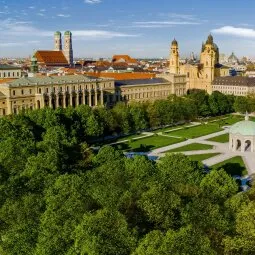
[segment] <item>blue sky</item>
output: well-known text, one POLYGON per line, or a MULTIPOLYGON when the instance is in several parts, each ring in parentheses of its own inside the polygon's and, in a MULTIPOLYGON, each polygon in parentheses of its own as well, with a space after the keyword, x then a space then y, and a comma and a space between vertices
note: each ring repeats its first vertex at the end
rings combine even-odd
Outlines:
POLYGON ((64 31, 70 29, 73 33, 74 57, 110 57, 114 54, 128 54, 134 57, 167 57, 171 40, 175 37, 179 43, 181 56, 188 56, 192 52, 199 53, 202 42, 211 32, 222 53, 230 54, 233 50, 239 56, 246 56, 255 57, 255 22, 254 17, 255 1, 249 0, 216 0, 212 1, 202 0, 113 0, 12 0, 0 0, 0 57, 27 57, 36 49, 53 49, 53 33, 57 30, 64 31))

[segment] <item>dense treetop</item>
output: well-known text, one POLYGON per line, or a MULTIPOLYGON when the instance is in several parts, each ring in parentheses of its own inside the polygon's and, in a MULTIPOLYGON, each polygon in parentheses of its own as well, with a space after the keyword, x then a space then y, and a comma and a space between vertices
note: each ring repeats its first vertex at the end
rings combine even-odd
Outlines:
POLYGON ((215 93, 210 96, 202 92, 197 91, 184 98, 171 97, 167 100, 160 100, 153 103, 135 104, 128 106, 120 104, 110 110, 103 108, 92 109, 86 106, 56 110, 48 109, 33 111, 0 119, 0 253, 4 255, 73 255, 77 254, 92 255, 134 255, 171 254, 175 255, 242 254, 255 254, 255 223, 254 219, 255 207, 255 188, 245 193, 240 193, 234 180, 223 170, 215 171, 205 174, 203 167, 199 162, 195 162, 180 154, 169 154, 156 163, 142 156, 138 156, 132 159, 126 158, 123 153, 109 146, 103 146, 97 154, 91 151, 89 144, 102 137, 132 132, 192 119, 200 115, 206 116, 211 114, 216 115, 233 111, 234 97, 215 93))

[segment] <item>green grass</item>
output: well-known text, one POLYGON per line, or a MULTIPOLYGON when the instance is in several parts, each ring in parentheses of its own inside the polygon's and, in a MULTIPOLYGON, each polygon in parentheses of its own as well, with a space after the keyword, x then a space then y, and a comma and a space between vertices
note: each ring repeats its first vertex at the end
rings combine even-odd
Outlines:
POLYGON ((205 124, 198 126, 188 128, 184 128, 184 129, 171 132, 168 133, 169 135, 174 136, 186 138, 186 139, 195 138, 211 134, 217 132, 222 131, 221 126, 220 128, 219 124, 214 124, 209 123, 211 124, 205 124))
POLYGON ((184 139, 173 138, 161 136, 155 136, 157 135, 150 137, 129 142, 119 144, 113 146, 115 147, 122 150, 126 151, 143 152, 147 152, 151 150, 169 145, 177 143, 184 141, 184 139))
POLYGON ((119 142, 132 139, 142 137, 146 137, 146 135, 144 134, 133 134, 135 135, 131 135, 123 137, 119 139, 118 138, 116 142, 119 142))
POLYGON ((224 161, 212 166, 211 168, 215 169, 219 169, 223 168, 228 174, 232 175, 236 175, 243 176, 248 174, 246 173, 248 173, 242 158, 243 157, 237 156, 235 157, 234 157, 225 161, 224 161))
POLYGON ((220 155, 220 153, 209 153, 207 154, 191 155, 188 156, 191 160, 196 161, 202 161, 218 155, 220 155))
POLYGON ((218 136, 208 139, 208 141, 218 142, 221 143, 225 143, 229 142, 229 133, 225 134, 218 136))
POLYGON ((202 144, 196 143, 191 144, 187 145, 177 148, 167 151, 168 152, 182 152, 189 151, 204 150, 208 150, 213 148, 213 146, 212 145, 202 144))
POLYGON ((188 124, 184 124, 176 125, 169 127, 162 128, 151 131, 154 133, 159 133, 163 132, 162 133, 171 131, 172 130, 180 128, 184 128, 186 126, 191 125, 189 122, 188 124))

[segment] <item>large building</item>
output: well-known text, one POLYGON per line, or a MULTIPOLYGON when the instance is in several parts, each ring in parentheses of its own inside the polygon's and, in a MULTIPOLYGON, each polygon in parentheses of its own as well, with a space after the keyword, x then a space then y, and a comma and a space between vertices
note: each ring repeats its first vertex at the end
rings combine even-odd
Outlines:
POLYGON ((215 78, 212 84, 212 91, 218 91, 224 94, 226 94, 238 96, 246 96, 249 94, 254 94, 255 92, 255 78, 253 77, 232 76, 231 76, 227 77, 219 77, 215 78))
POLYGON ((62 37, 61 32, 57 31, 54 36, 54 46, 55 44, 54 50, 40 50, 36 51, 34 55, 37 59, 38 63, 39 66, 48 67, 59 67, 72 66, 73 64, 73 57, 72 38, 72 34, 69 30, 64 33, 64 47, 63 49, 62 42, 62 37))
POLYGON ((162 77, 158 78, 123 80, 115 80, 111 78, 95 77, 91 77, 83 75, 68 75, 64 76, 34 77, 24 77, 19 79, 3 81, 0 84, 0 116, 11 114, 16 114, 27 109, 38 109, 46 107, 54 108, 61 107, 65 108, 69 106, 74 107, 83 104, 91 106, 107 105, 108 106, 114 105, 116 102, 121 101, 128 103, 135 101, 141 102, 167 98, 170 94, 175 94, 179 96, 186 94, 186 77, 179 75, 168 75, 167 79, 162 77))
POLYGON ((179 49, 178 42, 174 39, 171 45, 170 54, 170 58, 169 69, 170 73, 177 74, 186 75, 187 79, 187 89, 201 89, 205 90, 209 93, 213 92, 212 91, 212 83, 215 77, 228 76, 229 74, 229 68, 222 66, 219 62, 219 50, 218 46, 214 43, 212 35, 209 35, 205 43, 203 43, 200 56, 200 61, 196 62, 197 61, 191 61, 184 64, 180 63, 179 49))
POLYGON ((21 68, 19 67, 9 65, 1 64, 0 65, 0 79, 16 79, 21 77, 21 68))

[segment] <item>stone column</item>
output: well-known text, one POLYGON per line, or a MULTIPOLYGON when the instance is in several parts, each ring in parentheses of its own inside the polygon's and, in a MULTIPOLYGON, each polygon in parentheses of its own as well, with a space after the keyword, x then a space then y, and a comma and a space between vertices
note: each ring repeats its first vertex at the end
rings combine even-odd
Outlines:
POLYGON ((63 108, 66 108, 66 93, 64 93, 63 96, 63 108))
POLYGON ((81 94, 81 104, 84 105, 85 105, 85 94, 84 89, 81 94))
POLYGON ((104 104, 104 92, 105 91, 101 90, 100 96, 101 102, 102 107, 104 104))
POLYGON ((98 104, 98 99, 97 101, 98 98, 98 94, 96 89, 95 91, 95 97, 94 95, 95 99, 95 106, 99 105, 98 104))
POLYGON ((73 106, 72 97, 72 92, 70 92, 70 106, 72 107, 73 106))
POLYGON ((56 94, 55 99, 56 103, 55 101, 55 108, 58 108, 59 106, 59 96, 60 95, 56 94))
POLYGON ((245 150, 245 141, 243 139, 241 142, 241 152, 244 152, 245 150))
POLYGON ((41 108, 45 108, 45 99, 44 95, 42 95, 41 106, 41 108))
POLYGON ((79 104, 79 92, 77 92, 76 99, 76 106, 80 105, 79 104))
POLYGON ((49 107, 52 108, 52 97, 53 96, 49 95, 49 107))
POLYGON ((92 104, 92 98, 90 97, 92 97, 91 93, 91 89, 89 92, 89 105, 91 108, 92 104))

